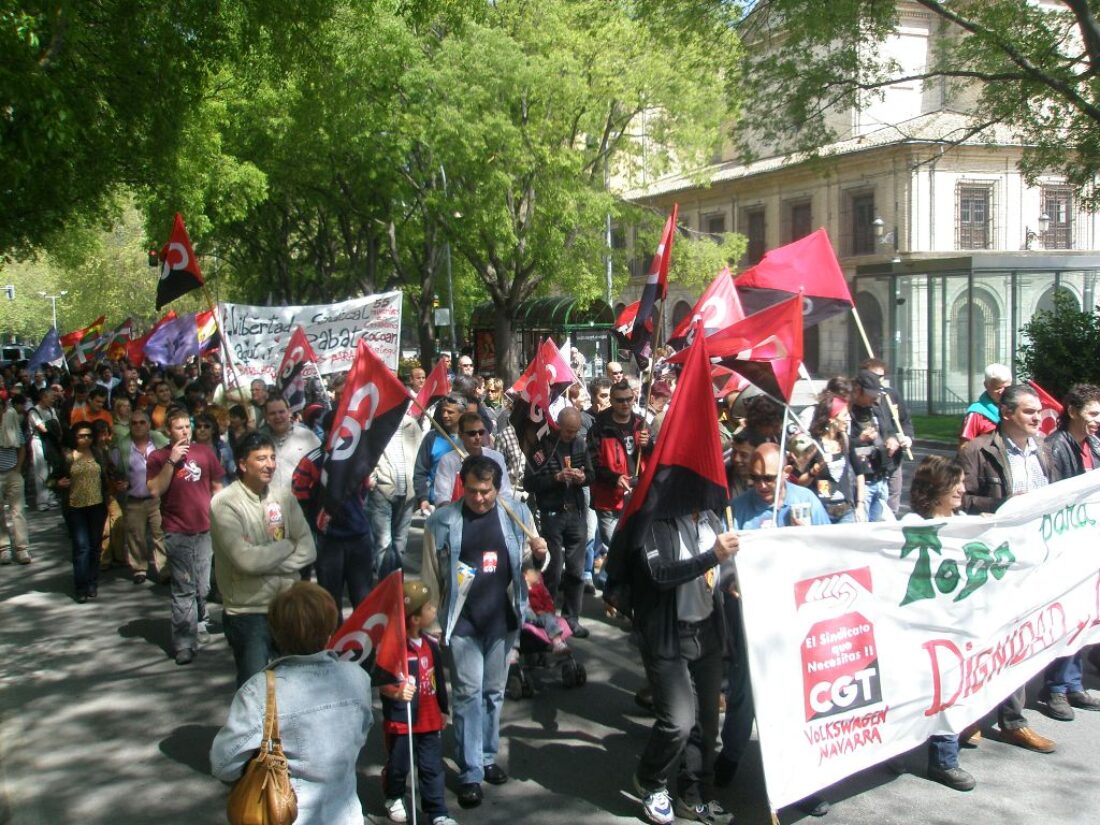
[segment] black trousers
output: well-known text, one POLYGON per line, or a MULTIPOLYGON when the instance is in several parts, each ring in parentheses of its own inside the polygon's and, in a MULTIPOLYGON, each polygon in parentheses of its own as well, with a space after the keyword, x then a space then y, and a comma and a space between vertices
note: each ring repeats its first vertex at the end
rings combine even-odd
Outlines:
POLYGON ((696 625, 679 624, 679 657, 661 658, 652 655, 643 639, 642 656, 649 683, 653 690, 653 704, 656 721, 641 756, 637 772, 639 784, 648 792, 668 785, 668 778, 676 762, 680 762, 677 786, 678 797, 689 806, 702 803, 702 779, 713 767, 713 753, 718 731, 723 649, 712 618, 696 625))
MULTIPOLYGON (((449 815, 444 798, 445 777, 443 763, 441 731, 413 734, 420 799, 420 807, 429 822, 436 817, 449 815)), ((383 772, 383 788, 386 799, 404 798, 410 769, 408 734, 394 734, 386 733, 384 738, 388 754, 387 763, 383 772)))
POLYGON ((541 510, 540 517, 542 536, 547 542, 550 562, 544 574, 544 581, 549 592, 556 600, 560 590, 562 596, 562 615, 572 623, 580 618, 583 599, 584 585, 583 577, 587 539, 586 512, 580 509, 556 511, 541 510))

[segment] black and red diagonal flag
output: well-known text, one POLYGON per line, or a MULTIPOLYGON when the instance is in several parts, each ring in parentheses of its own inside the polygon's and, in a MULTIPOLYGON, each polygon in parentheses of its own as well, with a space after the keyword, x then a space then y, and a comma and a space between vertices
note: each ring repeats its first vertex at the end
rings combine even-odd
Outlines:
POLYGON ((329 640, 326 648, 335 652, 341 660, 358 663, 381 678, 371 679, 374 685, 405 681, 407 677, 407 661, 403 580, 402 570, 396 570, 377 584, 329 640))
POLYGON ((790 244, 767 252, 759 263, 742 273, 735 282, 742 304, 748 313, 756 313, 800 292, 803 294, 804 326, 813 326, 828 318, 852 308, 854 304, 850 291, 826 231, 822 228, 790 244))
POLYGON ((156 296, 156 309, 160 310, 164 305, 187 293, 204 285, 204 280, 181 215, 177 212, 175 216, 173 229, 168 243, 161 249, 159 257, 162 265, 156 296))
MULTIPOLYGON (((291 412, 296 413, 302 411, 308 403, 311 389, 315 392, 321 378, 317 365, 317 358, 302 327, 296 325, 288 342, 277 375, 277 381, 282 397, 286 400, 291 412)), ((320 393, 327 401, 327 393, 320 393)))
POLYGON ((411 400, 404 385, 400 381, 369 347, 365 340, 360 339, 341 399, 325 442, 328 455, 321 473, 321 509, 316 523, 323 529, 329 519, 362 484, 376 465, 383 451, 398 427, 411 400))
POLYGON ((708 337, 746 317, 739 298, 729 267, 727 265, 719 274, 700 297, 690 315, 686 316, 672 333, 668 342, 671 347, 678 350, 692 343, 691 336, 697 320, 702 320, 705 333, 708 337))
POLYGON ((728 489, 715 409, 708 342, 699 323, 693 344, 683 351, 686 357, 682 373, 674 391, 656 446, 615 530, 605 567, 609 578, 603 597, 620 612, 629 615, 630 609, 622 583, 632 581, 634 552, 642 545, 645 532, 652 520, 672 518, 706 510, 721 510, 728 502, 728 489))
POLYGON ((445 359, 440 358, 426 380, 409 409, 409 414, 416 417, 423 415, 430 407, 440 399, 450 394, 452 389, 445 359))
MULTIPOLYGON (((802 296, 797 294, 789 299, 752 315, 707 338, 711 358, 736 372, 776 399, 785 399, 789 401, 803 356, 803 325, 802 296)), ((668 363, 685 363, 688 357, 686 350, 669 357, 668 363)))
MULTIPOLYGON (((615 325, 612 331, 616 338, 621 349, 630 350, 634 324, 640 304, 640 300, 625 306, 615 321, 615 325)), ((652 320, 646 324, 647 333, 652 334, 653 324, 652 320)))
POLYGON ((657 301, 666 298, 668 287, 668 274, 672 247, 677 225, 678 204, 674 204, 663 230, 656 252, 652 260, 631 333, 631 350, 640 368, 644 369, 652 352, 652 337, 654 308, 657 301))
POLYGON ((534 359, 509 391, 513 401, 510 420, 516 432, 521 449, 528 458, 533 454, 540 438, 557 425, 550 410, 551 406, 577 378, 552 339, 548 337, 541 342, 534 359))

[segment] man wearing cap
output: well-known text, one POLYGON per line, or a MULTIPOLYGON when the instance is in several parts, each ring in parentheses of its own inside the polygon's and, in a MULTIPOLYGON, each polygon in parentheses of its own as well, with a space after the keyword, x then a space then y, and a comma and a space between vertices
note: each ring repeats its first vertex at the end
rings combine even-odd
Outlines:
POLYGON ((509 777, 496 762, 499 740, 499 723, 510 650, 514 647, 527 604, 527 586, 521 568, 528 555, 538 567, 545 563, 547 544, 535 534, 532 514, 523 502, 500 495, 502 472, 498 464, 486 456, 471 456, 462 464, 463 499, 438 509, 427 520, 423 537, 424 557, 422 577, 433 593, 441 593, 439 617, 443 643, 452 651, 453 714, 460 787, 458 794, 460 805, 469 809, 482 803, 481 783, 504 784, 509 777))
POLYGON ((656 443, 672 393, 672 386, 666 380, 658 380, 653 382, 650 389, 645 419, 649 425, 652 441, 656 443))
POLYGON ((894 514, 889 508, 889 478, 894 466, 894 456, 903 447, 889 413, 882 402, 882 388, 880 378, 871 371, 861 370, 854 381, 851 399, 851 422, 850 439, 853 446, 853 466, 857 474, 865 477, 864 500, 857 503, 857 519, 862 514, 868 522, 894 520, 894 514))

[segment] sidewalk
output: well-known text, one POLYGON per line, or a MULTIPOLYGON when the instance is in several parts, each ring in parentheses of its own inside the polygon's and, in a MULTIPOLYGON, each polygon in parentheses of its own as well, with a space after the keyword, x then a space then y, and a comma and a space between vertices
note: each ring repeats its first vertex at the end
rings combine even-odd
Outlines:
MULTIPOLYGON (((0 825, 138 825, 224 822, 225 787, 208 775, 207 751, 234 694, 232 656, 220 635, 187 667, 177 667, 169 657, 167 588, 147 584, 138 587, 118 571, 103 574, 98 601, 79 606, 72 599, 68 546, 57 511, 31 514, 33 565, 0 567, 0 816, 0 825)), ((565 690, 556 672, 538 676, 543 689, 532 699, 504 703, 501 761, 513 780, 503 787, 486 786, 486 802, 474 812, 459 809, 451 789, 447 799, 459 823, 555 825, 638 823, 641 805, 627 787, 652 721, 633 704, 633 692, 642 682, 639 658, 622 629, 602 619, 594 597, 586 605, 592 638, 573 643, 590 676, 584 688, 565 690)), ((1028 753, 987 738, 978 749, 963 751, 963 765, 979 780, 976 791, 961 795, 889 766, 878 766, 824 792, 834 806, 827 825, 986 823, 1017 825, 1052 822, 1086 825, 1095 821, 1100 798, 1094 754, 1100 734, 1100 713, 1078 712, 1077 722, 1057 724, 1032 709, 1028 714, 1037 731, 1056 738, 1060 750, 1049 757, 1028 753)), ((769 821, 755 742, 732 787, 717 795, 742 825, 765 825, 769 821)), ((359 795, 374 821, 383 822, 379 778, 383 754, 379 717, 359 761, 359 795)), ((923 772, 923 754, 919 749, 894 767, 923 772)), ((781 822, 812 821, 798 810, 786 810, 781 822)), ((1097 689, 1097 675, 1089 668, 1086 682, 1097 689)))

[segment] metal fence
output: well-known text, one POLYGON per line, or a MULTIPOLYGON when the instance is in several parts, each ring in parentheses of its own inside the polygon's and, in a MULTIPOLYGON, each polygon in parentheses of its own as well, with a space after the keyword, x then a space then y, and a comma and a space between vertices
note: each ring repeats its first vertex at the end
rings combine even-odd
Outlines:
POLYGON ((898 387, 911 413, 929 415, 963 415, 969 405, 969 401, 963 398, 947 386, 944 372, 940 370, 910 369, 901 371, 894 377, 894 386, 898 387))

